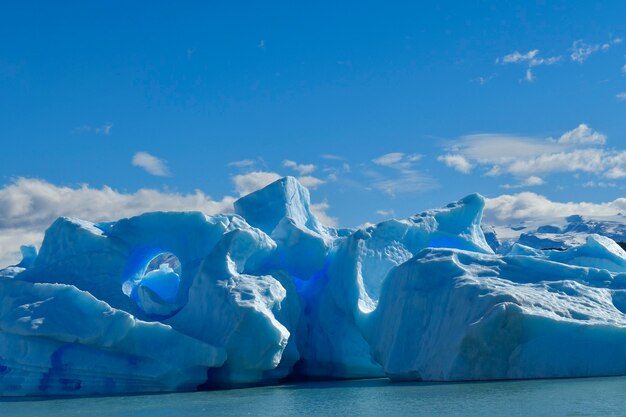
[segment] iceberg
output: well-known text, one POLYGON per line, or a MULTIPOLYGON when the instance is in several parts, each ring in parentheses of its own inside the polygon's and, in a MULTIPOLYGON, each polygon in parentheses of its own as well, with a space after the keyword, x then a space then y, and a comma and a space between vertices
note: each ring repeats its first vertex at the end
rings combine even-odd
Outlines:
MULTIPOLYGON (((86 395, 194 390, 276 383, 286 379, 388 377, 394 380, 446 381, 626 375, 626 252, 604 232, 622 229, 594 224, 560 250, 547 250, 530 238, 502 244, 495 229, 481 223, 485 200, 476 193, 451 204, 403 219, 392 219, 354 230, 324 226, 312 212, 309 193, 295 178, 285 177, 234 202, 234 213, 209 216, 199 212, 154 212, 102 224, 74 218, 59 218, 48 229, 40 249, 22 247, 23 262, 0 270, 0 396, 86 395)), ((579 233, 572 227, 545 226, 534 231, 560 243, 559 235, 579 233)))

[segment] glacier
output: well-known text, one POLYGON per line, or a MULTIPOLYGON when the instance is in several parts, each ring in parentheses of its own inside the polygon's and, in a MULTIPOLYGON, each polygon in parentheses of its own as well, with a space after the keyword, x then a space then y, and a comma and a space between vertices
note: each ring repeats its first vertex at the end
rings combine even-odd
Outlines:
POLYGON ((234 202, 234 213, 209 216, 199 212, 154 212, 102 224, 74 218, 59 218, 47 230, 41 248, 23 247, 21 263, 0 270, 0 396, 88 395, 199 390, 278 383, 287 379, 388 377, 394 380, 450 381, 626 375, 626 253, 615 241, 617 222, 608 229, 597 223, 580 230, 581 219, 570 218, 570 227, 545 226, 502 243, 496 230, 481 223, 485 199, 476 193, 451 204, 404 219, 393 219, 355 229, 341 229, 325 226, 313 215, 308 190, 292 177, 285 177, 234 202))

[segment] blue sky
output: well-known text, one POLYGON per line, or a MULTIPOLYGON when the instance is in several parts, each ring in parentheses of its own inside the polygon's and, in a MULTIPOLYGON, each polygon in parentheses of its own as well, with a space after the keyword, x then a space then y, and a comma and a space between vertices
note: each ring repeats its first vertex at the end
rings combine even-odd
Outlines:
MULTIPOLYGON (((353 226, 391 216, 406 216, 478 192, 490 197, 530 191, 554 201, 609 202, 623 195, 626 176, 626 2, 604 2, 341 2, 294 3, 114 2, 4 2, 0 7, 0 203, 4 228, 38 224, 55 214, 73 214, 72 207, 89 206, 90 201, 68 203, 71 192, 112 191, 135 207, 162 208, 157 202, 136 203, 138 189, 154 190, 154 199, 180 198, 165 208, 196 208, 198 200, 217 202, 216 209, 229 206, 232 198, 279 175, 303 176, 318 207, 340 225, 353 226)), ((123 209, 101 213, 93 208, 77 210, 77 215, 99 218, 127 215, 123 209)))

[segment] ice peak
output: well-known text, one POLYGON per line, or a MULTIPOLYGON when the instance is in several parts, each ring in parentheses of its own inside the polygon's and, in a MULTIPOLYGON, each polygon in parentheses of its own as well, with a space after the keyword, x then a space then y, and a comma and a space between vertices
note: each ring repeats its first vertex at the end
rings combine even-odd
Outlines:
POLYGON ((310 209, 310 198, 308 190, 300 184, 296 178, 287 175, 263 188, 238 199, 234 204, 235 212, 245 218, 249 224, 270 234, 283 218, 289 218, 298 226, 307 228, 318 233, 322 232, 322 227, 310 209))

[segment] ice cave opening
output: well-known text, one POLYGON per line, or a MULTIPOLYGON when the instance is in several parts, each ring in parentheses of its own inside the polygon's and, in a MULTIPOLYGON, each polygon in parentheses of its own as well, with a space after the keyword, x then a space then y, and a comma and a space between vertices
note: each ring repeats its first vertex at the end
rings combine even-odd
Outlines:
POLYGON ((180 306, 176 303, 180 285, 181 277, 181 263, 177 256, 170 252, 162 252, 152 257, 147 263, 143 271, 136 279, 132 296, 141 310, 151 316, 169 316, 179 309, 180 306))

